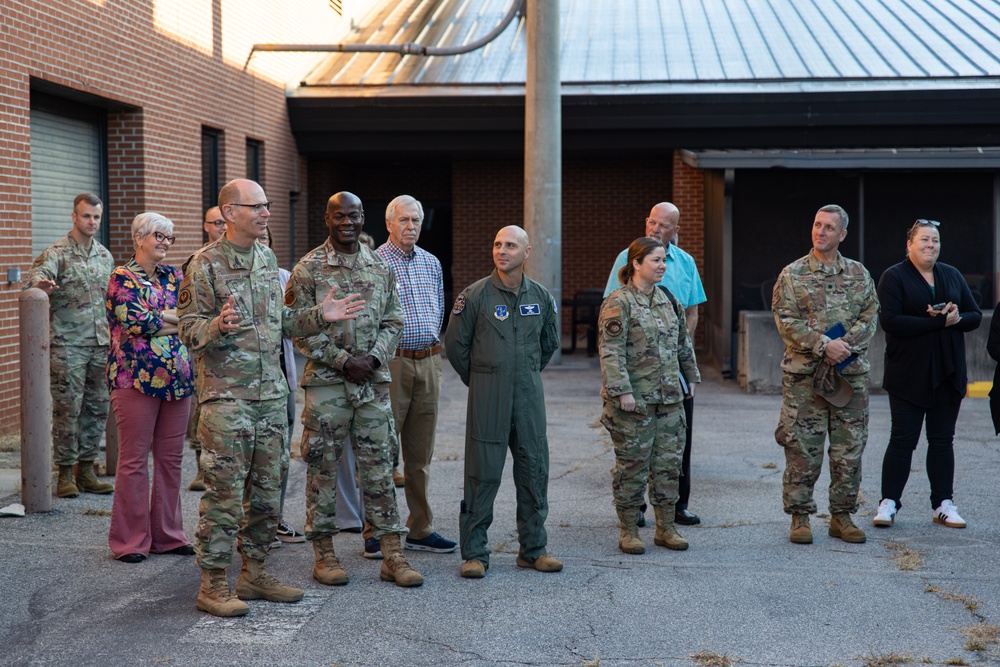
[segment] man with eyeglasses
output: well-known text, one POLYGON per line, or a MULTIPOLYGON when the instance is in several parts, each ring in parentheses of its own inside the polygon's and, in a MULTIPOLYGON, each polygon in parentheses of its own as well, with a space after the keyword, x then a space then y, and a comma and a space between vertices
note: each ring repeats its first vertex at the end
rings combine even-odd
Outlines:
POLYGON ((305 533, 314 550, 313 578, 325 585, 345 585, 349 578, 334 551, 333 536, 340 531, 335 518, 338 470, 346 437, 350 438, 360 474, 366 520, 383 556, 380 578, 403 587, 421 586, 423 578, 402 555, 401 538, 408 530, 401 525, 392 475, 391 429, 395 429, 390 401, 389 360, 394 357, 404 325, 404 314, 390 265, 358 240, 365 220, 361 199, 349 192, 338 192, 328 199, 325 218, 329 236, 325 243, 306 254, 294 268, 285 295, 286 306, 307 307, 331 295, 358 291, 366 301, 366 308, 356 321, 326 325, 317 335, 294 338, 295 347, 307 360, 300 384, 305 390, 301 455, 307 464, 305 533))
MULTIPOLYGON (((653 207, 645 221, 645 236, 662 242, 666 249, 666 271, 657 286, 673 295, 679 304, 683 304, 688 334, 693 341, 698 321, 698 305, 706 301, 706 296, 694 258, 676 245, 674 241, 679 229, 680 213, 678 208, 670 202, 660 202, 653 207)), ((701 523, 700 518, 688 510, 691 483, 690 478, 693 420, 694 389, 681 375, 685 397, 683 401, 686 427, 685 443, 681 457, 681 474, 678 485, 678 500, 673 510, 675 523, 682 525, 696 525, 701 523)), ((627 247, 618 255, 610 273, 604 294, 605 298, 620 285, 618 279, 619 270, 626 265, 627 247)), ((647 507, 644 503, 640 509, 638 526, 645 526, 644 512, 647 507)))
POLYGON ((227 223, 221 212, 220 208, 216 206, 206 210, 203 228, 208 238, 206 245, 216 241, 224 235, 227 229, 227 223))
MULTIPOLYGON (((200 404, 196 399, 192 404, 187 433, 190 448, 195 451, 197 473, 188 488, 192 491, 202 491, 206 489, 200 464, 202 447, 197 434, 197 426, 200 415, 200 404)), ((227 229, 227 224, 218 205, 210 208, 205 212, 203 228, 208 239, 205 245, 215 242, 224 236, 227 229)), ((193 255, 182 265, 182 271, 186 276, 188 264, 193 255)))
POLYGON ((785 449, 786 465, 783 477, 783 510, 792 517, 789 539, 794 544, 810 544, 814 541, 808 516, 817 512, 812 490, 821 473, 827 434, 830 442, 829 536, 851 543, 865 543, 867 535, 852 522, 851 515, 857 511, 862 458, 868 435, 869 372, 868 347, 875 332, 879 305, 875 285, 867 269, 859 262, 842 257, 838 247, 846 237, 849 217, 842 207, 834 204, 821 207, 816 213, 812 228, 812 251, 784 268, 774 286, 772 305, 777 328, 786 346, 781 365, 783 373, 783 402, 775 435, 777 443, 785 449), (831 383, 817 382, 829 373, 835 374, 831 383))
POLYGON ((111 253, 96 238, 103 216, 103 203, 94 194, 80 194, 74 199, 71 217, 73 225, 68 234, 42 252, 29 270, 24 289, 36 287, 48 293, 50 301, 50 390, 52 398, 52 425, 53 459, 59 470, 56 493, 58 497, 77 497, 80 491, 98 494, 112 493, 114 486, 97 479, 94 468, 101 439, 107 424, 109 396, 105 373, 110 343, 110 334, 105 312, 107 284, 115 266, 111 253))
POLYGON ((179 335, 194 356, 196 392, 202 411, 197 429, 203 446, 202 467, 207 488, 202 498, 195 540, 197 561, 203 572, 196 608, 217 616, 242 616, 250 610, 242 600, 263 599, 279 602, 300 601, 303 590, 284 585, 263 568, 278 526, 285 431, 288 427, 286 409, 288 386, 280 367, 281 338, 321 332, 324 322, 356 318, 364 305, 354 294, 339 300, 330 297, 314 307, 294 310, 283 306, 276 257, 265 244, 256 242, 266 234, 270 204, 258 183, 241 179, 230 182, 220 190, 219 207, 227 223, 226 236, 196 252, 190 261, 178 294, 179 335), (235 541, 244 562, 234 597, 225 579, 235 541))

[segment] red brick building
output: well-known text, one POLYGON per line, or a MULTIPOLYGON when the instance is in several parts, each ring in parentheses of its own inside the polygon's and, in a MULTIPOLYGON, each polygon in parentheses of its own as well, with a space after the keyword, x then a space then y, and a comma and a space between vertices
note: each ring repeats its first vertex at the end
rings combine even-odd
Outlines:
MULTIPOLYGON (((239 2, 130 0, 88 1, 0 0, 0 227, 5 241, 0 246, 0 267, 27 270, 38 251, 69 230, 73 197, 81 191, 95 191, 105 201, 105 240, 117 262, 124 262, 132 253, 129 228, 134 215, 147 210, 160 212, 175 222, 178 240, 167 259, 178 264, 202 244, 201 220, 206 204, 217 196, 218 186, 235 177, 257 176, 274 202, 272 217, 280 262, 285 266, 308 249, 305 231, 292 232, 293 221, 304 231, 308 188, 305 159, 300 158, 289 126, 284 83, 318 57, 311 54, 284 54, 244 67, 252 43, 296 39, 328 40, 347 31, 350 20, 337 14, 326 0, 300 0, 278 3, 261 0, 239 2)), ((17 428, 19 403, 18 297, 22 284, 5 281, 0 286, 0 432, 17 428)), ((362 11, 370 2, 337 2, 346 11, 362 11)))

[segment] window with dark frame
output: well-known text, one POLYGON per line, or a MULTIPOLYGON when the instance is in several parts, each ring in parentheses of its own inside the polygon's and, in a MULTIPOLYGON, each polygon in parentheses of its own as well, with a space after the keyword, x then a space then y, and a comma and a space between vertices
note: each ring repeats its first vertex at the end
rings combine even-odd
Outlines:
MULTIPOLYGON (((202 127, 202 215, 210 208, 218 205, 218 198, 220 187, 219 179, 220 141, 221 132, 212 128, 202 127)), ((207 234, 203 231, 203 244, 208 240, 207 234)))

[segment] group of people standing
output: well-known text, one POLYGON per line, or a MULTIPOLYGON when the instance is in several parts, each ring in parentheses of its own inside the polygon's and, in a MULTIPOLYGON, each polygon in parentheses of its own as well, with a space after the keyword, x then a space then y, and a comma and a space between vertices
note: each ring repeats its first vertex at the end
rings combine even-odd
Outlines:
MULTIPOLYGON (((38 256, 25 286, 46 290, 52 302, 53 439, 60 497, 115 491, 94 476, 94 459, 107 416, 106 385, 119 430, 120 450, 109 542, 116 559, 139 563, 151 553, 195 555, 203 575, 196 608, 221 617, 247 614, 246 600, 298 601, 305 591, 279 582, 264 566, 277 535, 303 538, 282 520, 294 412, 292 343, 304 358, 301 456, 307 467, 305 537, 314 547, 313 578, 328 586, 350 581, 336 554, 338 487, 346 445, 353 450, 364 501, 366 557, 383 559, 379 577, 403 587, 420 586, 424 578, 404 559, 403 548, 448 554, 460 546, 436 533, 427 497, 440 387, 444 298, 441 264, 417 245, 424 214, 420 201, 403 194, 385 211, 389 240, 375 251, 361 242, 365 211, 358 196, 342 191, 329 198, 324 216, 329 238, 301 259, 290 273, 281 271, 269 246, 270 203, 258 183, 240 178, 225 185, 204 224, 212 239, 179 270, 163 261, 175 240, 173 222, 156 213, 142 213, 132 221, 133 258, 115 269, 109 252, 95 240, 104 207, 93 194, 76 197, 70 234, 38 256), (180 464, 193 396, 199 409, 193 424, 199 466, 192 488, 204 487, 193 545, 185 537, 180 513, 180 464), (401 523, 393 480, 396 442, 401 443, 409 518, 401 523), (235 593, 225 579, 235 545, 243 556, 235 593), (155 461, 151 498, 148 467, 150 451, 155 461)), ((882 497, 874 525, 893 524, 922 425, 926 421, 933 521, 952 527, 966 526, 953 502, 953 435, 966 380, 963 333, 977 328, 982 316, 961 273, 937 260, 940 248, 939 222, 919 219, 908 232, 906 259, 885 272, 877 289, 864 266, 839 254, 849 218, 839 205, 820 208, 812 227, 813 250, 785 268, 775 285, 772 311, 785 344, 783 402, 775 439, 787 453, 782 493, 793 543, 812 543, 809 515, 817 510, 812 494, 829 436, 831 536, 864 543, 866 534, 853 523, 868 425, 868 347, 879 319, 887 338, 885 387, 890 397, 892 433, 883 464, 882 497)), ((646 218, 646 234, 621 252, 612 270, 599 320, 604 425, 614 442, 612 493, 620 524, 619 547, 624 553, 642 554, 646 489, 656 522, 654 544, 678 551, 689 547, 676 528, 701 522, 689 509, 692 407, 699 374, 693 342, 704 291, 693 258, 674 244, 681 212, 663 201, 646 218)), ((487 534, 508 448, 513 456, 519 544, 518 567, 557 573, 564 565, 547 551, 548 447, 541 373, 559 346, 558 305, 546 289, 523 273, 532 249, 523 228, 501 228, 493 243, 494 272, 458 294, 445 335, 449 361, 469 389, 464 492, 460 516, 461 577, 482 579, 490 566, 487 534)), ((999 330, 989 349, 1000 357, 999 330)))
MULTIPOLYGON (((838 248, 846 237, 850 217, 838 204, 820 207, 812 224, 812 251, 784 268, 774 286, 772 304, 776 325, 786 347, 783 359, 783 402, 775 437, 787 455, 782 484, 784 511, 791 516, 790 542, 809 545, 813 540, 809 517, 818 510, 812 492, 821 471, 827 437, 830 444, 829 536, 853 543, 866 542, 866 533, 851 520, 858 507, 862 455, 868 440, 870 366, 866 355, 878 323, 886 331, 885 387, 889 397, 892 422, 890 440, 883 459, 881 501, 872 523, 879 528, 893 525, 909 474, 912 456, 925 423, 928 446, 926 467, 931 487, 932 521, 955 529, 967 526, 953 500, 954 456, 953 441, 960 405, 967 388, 964 334, 979 327, 982 315, 960 271, 940 262, 940 222, 918 219, 906 234, 906 258, 883 273, 877 289, 866 267, 841 255, 838 248)), ((692 342, 691 304, 704 301, 704 292, 692 294, 686 254, 671 244, 680 214, 669 202, 655 206, 646 221, 647 237, 637 239, 622 253, 610 276, 599 322, 604 408, 602 419, 614 442, 613 492, 620 523, 620 550, 634 555, 646 551, 637 529, 642 526, 643 493, 646 486, 656 513, 655 544, 679 551, 689 546, 675 528, 692 514, 686 511, 692 411, 680 411, 680 402, 692 400, 699 377, 692 342), (682 277, 671 279, 671 267, 682 277)), ((1000 326, 993 322, 988 350, 1000 361, 1000 326)), ((1000 390, 994 389, 993 416, 1000 433, 1000 390)))
MULTIPOLYGON (((427 495, 440 388, 444 293, 440 261, 416 245, 424 215, 420 202, 405 194, 391 201, 385 216, 390 239, 375 251, 361 243, 364 212, 360 198, 346 191, 331 196, 325 216, 329 239, 300 260, 291 273, 281 271, 269 246, 270 203, 256 182, 236 179, 220 190, 219 205, 205 214, 209 243, 189 258, 182 270, 163 262, 175 240, 173 222, 156 213, 141 213, 131 224, 135 255, 118 269, 96 238, 104 206, 93 194, 76 198, 71 233, 37 258, 24 288, 40 287, 50 295, 53 332, 75 334, 53 341, 54 371, 68 366, 81 377, 53 374, 52 395, 78 401, 75 408, 57 402, 53 413, 59 497, 116 490, 94 476, 94 462, 107 414, 108 387, 119 433, 118 490, 113 505, 109 543, 116 560, 137 563, 156 553, 195 555, 203 574, 196 607, 217 616, 248 614, 247 599, 296 602, 304 591, 282 584, 265 569, 265 559, 281 533, 313 542, 315 580, 330 586, 349 581, 332 546, 337 524, 338 471, 346 444, 352 447, 364 500, 366 557, 382 559, 380 577, 404 587, 420 586, 424 579, 404 558, 402 548, 448 554, 459 546, 436 532, 427 495), (290 341, 305 357, 302 457, 307 466, 305 536, 281 521, 289 457, 294 361, 282 352, 290 341), (190 420, 199 471, 190 488, 204 488, 193 545, 187 539, 182 526, 179 489, 184 435, 190 420), (402 525, 393 481, 397 443, 401 444, 409 518, 402 525), (225 578, 235 545, 243 560, 235 592, 225 578), (155 459, 151 495, 147 457, 155 459)), ((457 301, 452 315, 468 324, 453 336, 453 363, 475 392, 505 388, 516 378, 528 383, 507 415, 524 413, 517 429, 470 417, 469 437, 479 442, 478 457, 468 457, 470 473, 462 515, 462 577, 483 577, 488 566, 486 534, 504 461, 496 446, 509 439, 516 463, 526 468, 515 482, 531 492, 517 510, 524 524, 520 567, 557 572, 562 564, 545 552, 547 449, 539 372, 558 347, 555 302, 548 292, 522 275, 522 265, 531 250, 522 229, 510 226, 497 235, 494 276, 470 287, 457 301), (482 329, 472 313, 487 281, 514 298, 489 332, 482 329), (497 375, 503 353, 496 344, 509 326, 520 342, 517 372, 497 375)))

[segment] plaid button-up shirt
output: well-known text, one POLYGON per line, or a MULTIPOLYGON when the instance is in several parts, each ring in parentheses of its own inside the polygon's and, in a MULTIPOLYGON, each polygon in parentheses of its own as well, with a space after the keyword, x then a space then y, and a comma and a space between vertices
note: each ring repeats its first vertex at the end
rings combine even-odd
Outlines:
POLYGON ((444 311, 444 298, 442 268, 438 258, 415 245, 413 252, 407 254, 390 242, 385 242, 375 252, 389 264, 394 273, 399 294, 404 310, 404 328, 399 346, 406 350, 421 350, 439 343, 444 311))

